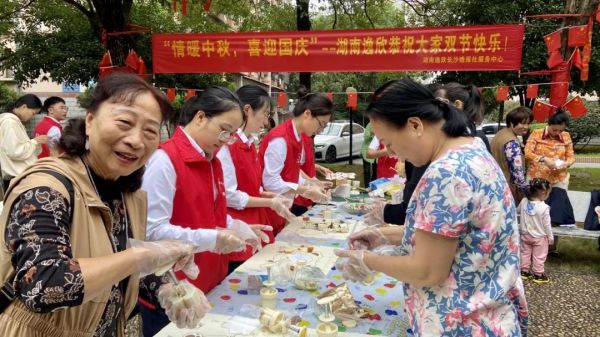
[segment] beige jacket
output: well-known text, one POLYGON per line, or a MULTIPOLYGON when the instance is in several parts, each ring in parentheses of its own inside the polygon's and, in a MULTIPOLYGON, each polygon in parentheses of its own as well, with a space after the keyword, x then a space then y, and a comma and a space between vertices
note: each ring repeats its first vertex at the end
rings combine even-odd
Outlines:
MULTIPOLYGON (((18 195, 30 189, 39 186, 48 186, 60 192, 69 200, 69 195, 63 184, 48 174, 35 172, 41 170, 55 170, 73 181, 74 195, 73 220, 70 231, 71 246, 74 258, 88 258, 104 256, 114 253, 108 234, 112 229, 111 212, 100 200, 91 183, 81 159, 62 156, 42 159, 13 180, 6 194, 4 210, 0 216, 0 233, 4 234, 11 206, 18 195)), ((98 325, 109 298, 112 285, 107 285, 106 290, 99 296, 79 306, 64 309, 49 313, 34 313, 27 309, 19 299, 15 300, 0 316, 0 336, 5 337, 92 337, 98 325)), ((132 232, 135 239, 144 240, 147 208, 146 193, 140 190, 133 193, 124 194, 132 232)), ((139 278, 133 274, 129 279, 125 296, 125 307, 118 322, 118 336, 124 336, 126 319, 132 311, 137 301, 139 278)), ((0 249, 0 282, 4 283, 13 272, 10 253, 7 248, 2 234, 0 249)))
POLYGON ((41 147, 35 139, 30 139, 23 124, 15 114, 11 113, 2 113, 0 116, 0 165, 2 172, 2 177, 15 177, 25 170, 29 166, 36 162, 38 154, 41 152, 41 147))

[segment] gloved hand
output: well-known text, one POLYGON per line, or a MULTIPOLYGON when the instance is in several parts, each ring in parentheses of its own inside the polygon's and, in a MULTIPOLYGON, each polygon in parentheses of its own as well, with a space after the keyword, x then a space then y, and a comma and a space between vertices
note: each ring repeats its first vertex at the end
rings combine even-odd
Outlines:
POLYGON ((273 198, 279 195, 276 193, 264 191, 260 191, 259 194, 260 197, 265 198, 273 198))
POLYGON ((269 236, 263 231, 273 231, 273 227, 266 225, 255 224, 251 224, 253 225, 249 225, 250 228, 254 233, 260 240, 261 241, 265 243, 269 243, 269 236))
POLYGON ((385 201, 381 200, 376 200, 373 207, 364 217, 364 221, 367 225, 371 226, 376 225, 383 224, 385 223, 384 218, 384 210, 386 203, 385 201))
POLYGON ((192 285, 186 280, 180 280, 177 285, 170 283, 163 284, 158 291, 158 299, 161 305, 164 309, 169 319, 179 328, 187 328, 189 329, 197 327, 202 318, 211 308, 209 303, 202 291, 192 285))
POLYGON ((176 271, 182 270, 190 279, 196 279, 199 273, 199 267, 194 263, 193 254, 193 250, 194 246, 190 243, 185 241, 170 240, 152 241, 143 241, 129 238, 128 243, 128 248, 132 250, 134 254, 138 271, 141 277, 158 272, 160 273, 172 268, 176 271))
POLYGON ((348 247, 352 250, 372 250, 380 246, 385 245, 390 245, 390 241, 388 239, 381 230, 377 227, 371 226, 373 227, 368 227, 362 230, 349 235, 347 239, 348 243, 348 247))
POLYGON ((327 194, 324 190, 319 187, 315 186, 309 186, 304 193, 301 194, 302 197, 309 199, 316 203, 326 204, 327 203, 331 200, 331 196, 327 194))
POLYGON ((293 203, 293 199, 286 198, 281 196, 276 196, 270 200, 270 208, 279 215, 287 220, 292 220, 295 216, 294 214, 290 212, 290 208, 291 208, 293 203))
POLYGON ((234 231, 238 237, 242 239, 245 243, 251 246, 253 253, 257 251, 262 247, 261 243, 261 239, 257 236, 255 231, 245 222, 238 219, 232 219, 228 224, 229 229, 234 231))
POLYGON ((314 178, 311 178, 305 179, 304 185, 309 186, 314 186, 318 187, 322 189, 329 189, 333 187, 333 182, 329 181, 323 181, 313 177, 314 178))
POLYGON ((374 272, 368 267, 364 261, 365 256, 372 253, 365 250, 335 250, 334 253, 340 258, 336 264, 336 268, 342 271, 342 276, 346 279, 361 282, 367 281, 374 272))
POLYGON ((217 240, 213 252, 220 254, 227 254, 235 252, 239 252, 244 250, 246 245, 245 241, 241 238, 238 235, 234 230, 226 229, 217 229, 217 240))

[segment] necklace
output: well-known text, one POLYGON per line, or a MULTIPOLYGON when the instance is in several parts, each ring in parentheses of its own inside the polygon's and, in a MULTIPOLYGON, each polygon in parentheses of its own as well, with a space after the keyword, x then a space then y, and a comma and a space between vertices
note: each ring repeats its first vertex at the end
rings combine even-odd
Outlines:
MULTIPOLYGON (((86 170, 87 174, 98 197, 101 201, 101 197, 94 180, 88 164, 86 160, 82 157, 82 161, 86 170)), ((121 197, 121 201, 123 205, 124 210, 125 224, 125 235, 127 239, 129 235, 128 213, 127 208, 125 202, 123 192, 120 192, 121 197)), ((114 253, 118 252, 117 247, 115 242, 118 241, 112 229, 109 234, 109 241, 111 242, 114 253)), ((109 207, 109 211, 112 212, 110 209, 109 207)))

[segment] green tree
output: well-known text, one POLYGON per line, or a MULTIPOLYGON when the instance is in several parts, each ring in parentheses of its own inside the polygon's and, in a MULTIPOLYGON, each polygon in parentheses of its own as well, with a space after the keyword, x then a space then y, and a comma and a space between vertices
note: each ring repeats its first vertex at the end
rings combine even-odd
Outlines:
POLYGON ((5 107, 9 104, 14 102, 18 99, 18 95, 14 90, 10 88, 6 85, 2 83, 0 83, 0 113, 5 112, 5 107))

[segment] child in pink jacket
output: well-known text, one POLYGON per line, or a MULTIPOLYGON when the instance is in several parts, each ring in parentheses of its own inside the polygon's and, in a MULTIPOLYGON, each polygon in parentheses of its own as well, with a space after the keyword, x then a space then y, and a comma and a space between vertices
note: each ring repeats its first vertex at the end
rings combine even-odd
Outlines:
POLYGON ((544 272, 544 265, 548 251, 548 246, 553 243, 553 235, 551 227, 550 212, 550 207, 544 202, 549 196, 551 189, 550 183, 544 179, 537 178, 530 181, 529 188, 529 194, 527 198, 523 198, 517 209, 520 215, 520 225, 519 223, 521 242, 520 246, 521 250, 521 277, 525 280, 531 279, 538 284, 548 283, 549 279, 544 272))

